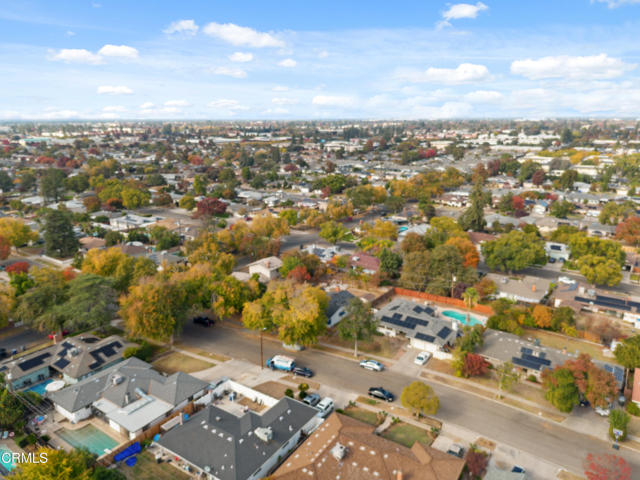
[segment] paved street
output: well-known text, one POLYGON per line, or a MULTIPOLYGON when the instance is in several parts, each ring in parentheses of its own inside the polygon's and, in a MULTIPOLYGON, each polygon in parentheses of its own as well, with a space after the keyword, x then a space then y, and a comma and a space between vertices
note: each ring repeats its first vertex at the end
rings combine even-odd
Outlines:
POLYGON ((46 335, 32 330, 26 330, 19 333, 8 337, 0 338, 0 347, 5 349, 10 352, 13 348, 18 349, 23 346, 28 346, 36 342, 46 341, 46 335))
MULTIPOLYGON (((561 465, 578 473, 582 473, 582 461, 589 452, 612 452, 610 443, 585 435, 581 435, 557 424, 471 394, 437 384, 432 384, 440 400, 440 408, 437 415, 438 419, 478 432, 490 438, 538 456, 546 461, 561 465)), ((381 385, 399 396, 403 387, 416 378, 396 371, 371 372, 361 369, 355 361, 314 350, 307 350, 291 354, 302 364, 316 371, 315 380, 333 387, 364 394, 369 387, 381 385)), ((257 364, 260 360, 259 337, 242 330, 218 325, 208 330, 188 324, 182 338, 186 344, 224 354, 234 358, 243 359, 257 364)), ((631 465, 635 472, 640 472, 640 454, 623 449, 620 453, 631 465)), ((276 353, 284 353, 279 343, 264 339, 264 360, 276 353)))

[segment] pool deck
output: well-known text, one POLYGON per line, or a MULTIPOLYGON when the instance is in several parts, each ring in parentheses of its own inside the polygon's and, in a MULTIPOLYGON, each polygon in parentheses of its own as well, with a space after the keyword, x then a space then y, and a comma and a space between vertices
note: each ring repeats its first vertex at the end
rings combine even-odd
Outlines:
POLYGON ((49 443, 56 448, 62 448, 68 451, 74 450, 75 448, 55 433, 61 429, 74 430, 78 430, 90 424, 110 437, 117 441, 119 446, 129 440, 129 437, 112 429, 106 423, 99 419, 93 417, 74 424, 68 421, 65 417, 58 413, 55 413, 54 418, 46 422, 41 428, 42 433, 46 433, 50 435, 51 439, 49 443))

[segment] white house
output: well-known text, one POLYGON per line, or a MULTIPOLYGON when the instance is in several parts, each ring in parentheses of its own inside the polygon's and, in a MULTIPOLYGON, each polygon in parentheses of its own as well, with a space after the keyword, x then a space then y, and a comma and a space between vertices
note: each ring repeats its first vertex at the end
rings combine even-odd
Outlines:
POLYGON ((248 265, 250 275, 257 274, 259 275, 261 281, 266 282, 280 277, 278 270, 282 267, 283 263, 278 257, 273 256, 264 258, 248 265))

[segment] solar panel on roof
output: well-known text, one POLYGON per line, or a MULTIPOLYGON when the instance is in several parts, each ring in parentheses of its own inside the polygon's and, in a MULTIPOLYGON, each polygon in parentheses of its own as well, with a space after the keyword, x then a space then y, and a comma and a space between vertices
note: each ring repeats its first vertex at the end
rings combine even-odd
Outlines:
POLYGON ((532 353, 532 349, 525 347, 521 347, 521 352, 525 354, 530 354, 532 353))
POLYGON ((427 341, 432 343, 435 339, 435 337, 430 335, 424 334, 419 332, 418 334, 417 332, 414 338, 421 340, 427 341))
POLYGON ((528 360, 521 358, 517 357, 513 357, 511 362, 515 365, 518 365, 527 368, 536 370, 540 370, 541 368, 540 364, 532 362, 528 360))
POLYGON ((392 317, 393 319, 398 320, 402 318, 402 314, 398 313, 394 313, 392 317))
POLYGON ((44 362, 44 359, 51 356, 51 354, 47 352, 37 356, 29 359, 23 362, 18 365, 22 371, 26 371, 45 363, 44 362))
POLYGON ((53 364, 53 365, 59 369, 63 369, 68 365, 70 364, 70 361, 69 361, 64 358, 60 358, 60 359, 53 364))
POLYGON ((442 339, 448 338, 447 337, 452 331, 452 329, 446 326, 445 325, 436 335, 442 339))
POLYGON ((412 310, 416 313, 420 314, 423 311, 421 307, 419 306, 414 306, 412 310))
POLYGON ((544 352, 539 352, 538 356, 541 358, 544 358, 542 359, 546 358, 546 353, 544 352))

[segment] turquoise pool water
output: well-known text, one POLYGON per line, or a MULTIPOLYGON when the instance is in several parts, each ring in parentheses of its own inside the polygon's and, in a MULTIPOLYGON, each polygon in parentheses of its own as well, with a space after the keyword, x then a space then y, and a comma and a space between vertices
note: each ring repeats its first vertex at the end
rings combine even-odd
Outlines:
POLYGON ((480 325, 484 323, 481 320, 470 315, 467 322, 467 315, 456 311, 447 310, 440 313, 444 316, 455 319, 460 323, 464 325, 474 326, 475 325, 480 325))
POLYGON ((106 449, 111 450, 118 445, 118 442, 94 426, 90 424, 76 430, 70 430, 63 428, 55 433, 75 448, 85 447, 98 456, 104 455, 106 449))
POLYGON ((0 465, 6 469, 7 471, 11 471, 14 467, 14 465, 11 459, 10 458, 8 462, 5 462, 5 458, 4 460, 3 457, 7 457, 7 455, 1 455, 4 453, 12 453, 12 451, 7 449, 0 449, 0 465))
POLYGON ((55 380, 53 379, 49 379, 45 381, 38 384, 34 385, 26 390, 27 391, 31 391, 37 393, 42 396, 44 396, 46 392, 46 386, 53 381, 55 380))

